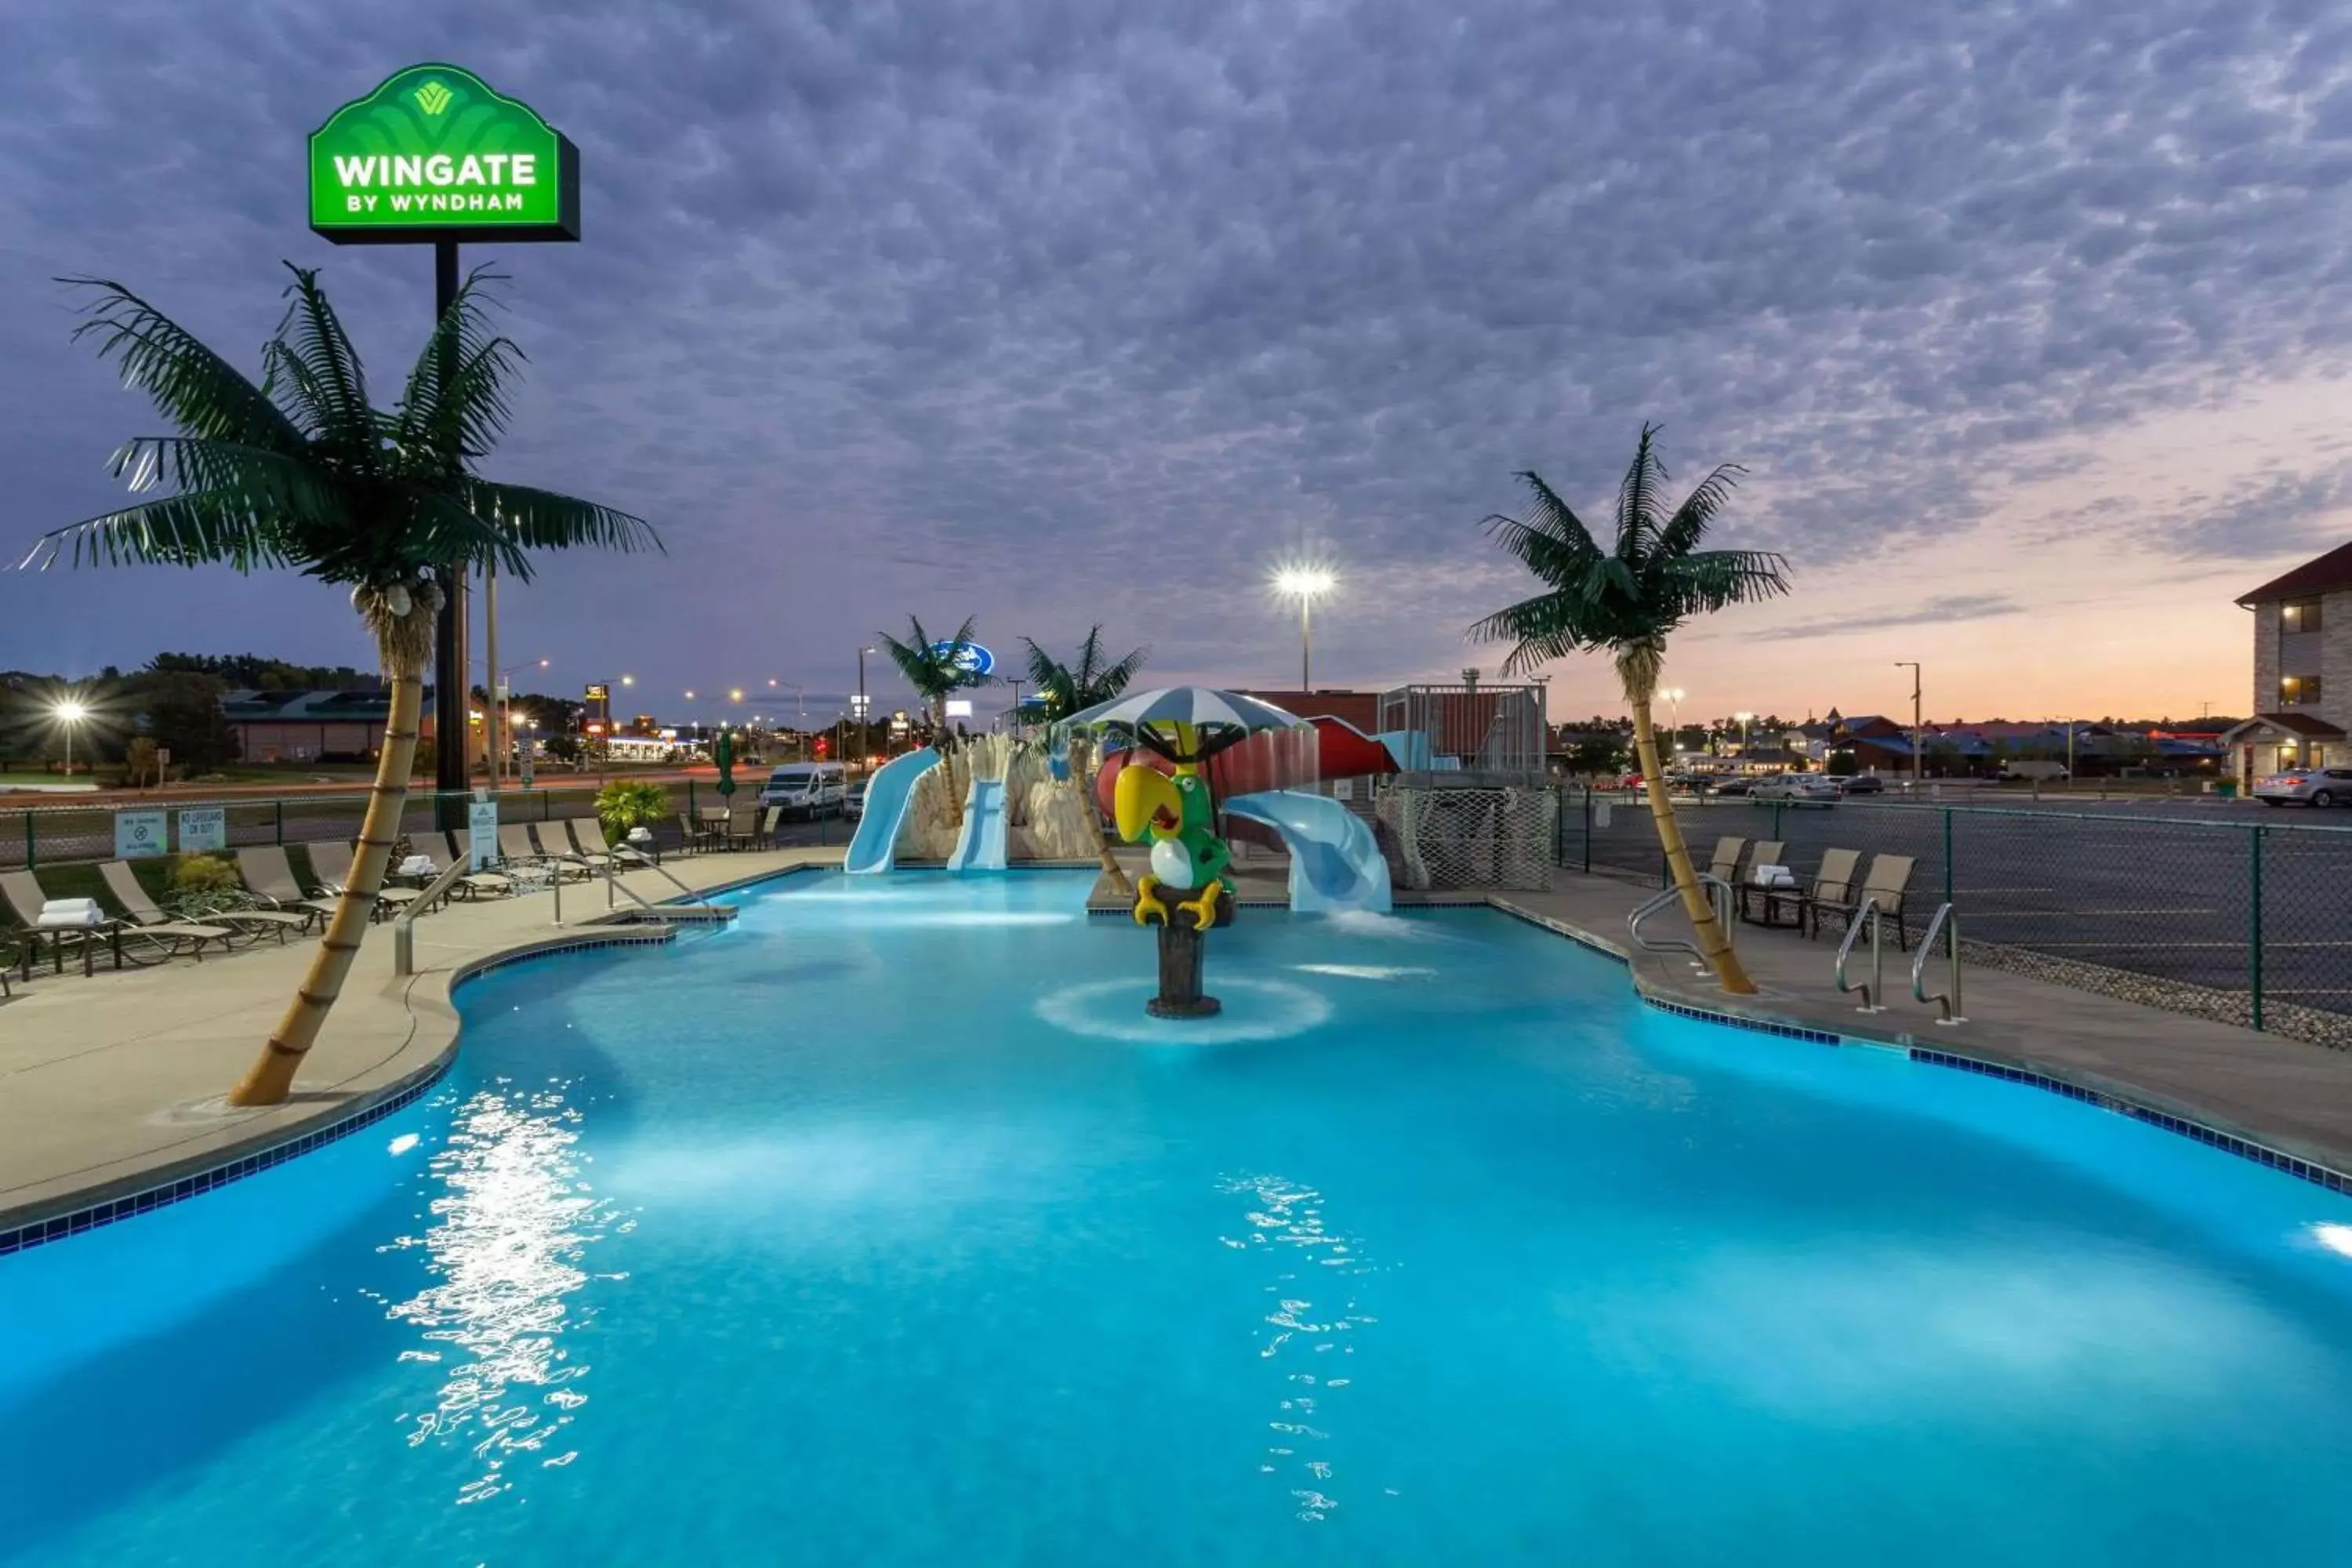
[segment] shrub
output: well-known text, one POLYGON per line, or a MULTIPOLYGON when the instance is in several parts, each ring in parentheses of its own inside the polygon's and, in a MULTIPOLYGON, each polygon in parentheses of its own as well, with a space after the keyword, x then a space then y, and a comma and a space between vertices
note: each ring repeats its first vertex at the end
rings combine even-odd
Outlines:
POLYGON ((180 858, 170 872, 170 887, 178 895, 211 895, 239 889, 241 882, 235 866, 227 859, 206 855, 190 855, 180 858))
POLYGON ((604 785, 595 797, 595 808, 608 843, 619 842, 634 826, 650 826, 670 816, 672 808, 667 790, 657 784, 637 781, 614 781, 604 785))

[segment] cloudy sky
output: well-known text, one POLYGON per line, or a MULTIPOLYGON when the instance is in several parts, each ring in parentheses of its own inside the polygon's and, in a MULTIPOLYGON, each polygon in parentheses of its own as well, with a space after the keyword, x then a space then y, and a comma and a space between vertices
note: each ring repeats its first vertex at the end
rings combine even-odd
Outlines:
MULTIPOLYGON (((1685 633, 1670 661, 1685 712, 1894 708, 1924 659, 1931 715, 2243 711, 2251 668, 2239 591, 2351 533, 2352 10, 2319 0, 1887 5, 1884 0, 1668 0, 1628 8, 1547 0, 995 0, 554 4, 552 0, 11 0, 0 100, 0 532, 20 540, 112 504, 107 451, 154 418, 68 335, 68 271, 120 277, 248 366, 279 310, 280 258, 322 267, 390 395, 430 316, 428 253, 328 246, 304 228, 304 135, 338 105, 411 60, 449 58, 536 106, 583 150, 584 243, 503 247, 512 330, 533 360, 512 436, 488 470, 612 500, 656 523, 666 560, 562 559, 505 599, 506 658, 551 660, 551 686, 630 673, 667 715, 677 692, 796 682, 829 714, 873 631, 977 616, 983 641, 1069 643, 1098 619, 1169 678, 1295 684, 1297 623, 1263 588, 1270 565, 1301 551, 1330 561, 1343 586, 1318 616, 1318 684, 1381 684, 1499 663, 1461 629, 1526 587, 1479 531, 1530 466, 1601 521, 1642 421, 1657 418, 1678 481, 1730 460, 1749 469, 1721 538, 1789 553, 1796 594, 1685 633)), ((85 670, 171 648, 363 661, 367 651, 338 594, 293 580, 156 570, 0 576, 0 666, 85 670)), ((1617 709, 1597 660, 1553 670, 1555 714, 1617 709)))

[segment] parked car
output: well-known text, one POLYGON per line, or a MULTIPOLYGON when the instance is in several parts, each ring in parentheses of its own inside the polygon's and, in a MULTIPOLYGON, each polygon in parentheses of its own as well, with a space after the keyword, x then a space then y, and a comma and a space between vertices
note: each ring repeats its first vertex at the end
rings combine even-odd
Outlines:
POLYGON ((787 817, 797 816, 813 818, 843 811, 846 781, 845 766, 837 763, 794 763, 775 767, 761 794, 761 805, 781 807, 787 817))
POLYGON ((1874 774, 1857 774, 1840 781, 1840 786, 1843 794, 1848 795, 1884 794, 1885 786, 1884 779, 1874 774))
POLYGON ((863 806, 867 786, 866 781, 861 779, 848 785, 843 799, 842 811, 845 817, 851 820, 862 819, 863 806))
POLYGON ((2069 778, 2069 771, 2064 764, 2053 762, 2027 760, 2011 763, 2001 767, 1995 776, 1999 782, 2063 782, 2069 778))
POLYGON ((1801 805, 1832 805, 1840 798, 1840 792, 1834 781, 1813 775, 1784 774, 1759 781, 1748 794, 1754 803, 1780 802, 1801 805))
POLYGON ((1722 780, 1712 786, 1712 793, 1718 796, 1745 796, 1750 795, 1755 787, 1757 781, 1742 777, 1735 777, 1722 780))
POLYGON ((2263 777, 2254 783, 2252 796, 2273 807, 2292 801, 2317 807, 2352 805, 2352 767, 2333 766, 2294 770, 2263 777))

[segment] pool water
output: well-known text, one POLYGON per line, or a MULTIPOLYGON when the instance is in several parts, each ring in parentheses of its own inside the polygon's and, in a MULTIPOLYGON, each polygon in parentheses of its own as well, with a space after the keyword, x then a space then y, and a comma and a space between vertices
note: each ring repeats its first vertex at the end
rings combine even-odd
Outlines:
POLYGON ((1082 917, 1083 876, 803 878, 746 896, 740 923, 658 951, 582 953, 498 971, 464 990, 465 1054, 442 1089, 365 1131, 217 1193, 0 1262, 0 1561, 45 1564, 1808 1564, 2352 1563, 2352 1203, 2123 1117, 1885 1052, 1820 1047, 1665 1016, 1635 1004, 1619 965, 1486 910, 1316 919, 1252 911, 1213 940, 1208 984, 1228 1011, 1205 1025, 1147 1020, 1152 943, 1129 923, 1082 917))

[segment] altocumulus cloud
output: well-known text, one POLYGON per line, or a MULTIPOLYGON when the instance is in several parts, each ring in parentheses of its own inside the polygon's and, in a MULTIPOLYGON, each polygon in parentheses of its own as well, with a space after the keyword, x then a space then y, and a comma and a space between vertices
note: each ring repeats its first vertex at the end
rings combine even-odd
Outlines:
POLYGON ((1955 595, 1935 596, 1908 610, 1827 616, 1780 626, 1747 634, 1759 640, 1805 640, 1910 626, 1945 624, 1989 619, 2025 613, 2026 606, 2002 595, 1955 595))
MULTIPOLYGON (((677 5, 321 6, 313 0, 15 0, 0 76, 0 345, 23 419, 0 431, 17 534, 104 505, 99 458, 147 416, 74 350, 49 273, 123 275, 225 345, 257 342, 272 320, 275 258, 325 259, 365 339, 385 358, 415 342, 425 263, 411 253, 330 252, 299 230, 299 138, 335 104, 410 58, 451 57, 542 108, 583 146, 588 244, 511 253, 513 330, 535 355, 521 420, 497 469, 609 497, 664 524, 676 554, 629 577, 567 562, 549 573, 588 628, 625 604, 656 633, 791 666, 914 609, 940 622, 982 608, 1000 638, 1123 620, 1171 671, 1264 675, 1286 646, 1255 584, 1281 548, 1322 543, 1348 567, 1329 656, 1370 675, 1451 668, 1456 628, 1518 587, 1475 531, 1528 465, 1601 511, 1643 416, 1663 417, 1679 470, 1735 459, 1752 469, 1730 523, 1746 541, 1789 550, 1808 587, 1914 532, 1970 527, 2011 451, 2327 363, 2352 337, 2352 15, 2318 0, 1890 6, 1876 0, 1678 1, 1579 10, 1547 0, 907 5, 732 0, 677 5)), ((2162 528, 2152 543, 2189 556, 2257 552, 2243 519, 2294 518, 2342 490, 2326 477, 2162 528)), ((27 661, 95 590, 0 584, 0 664, 27 661)))

